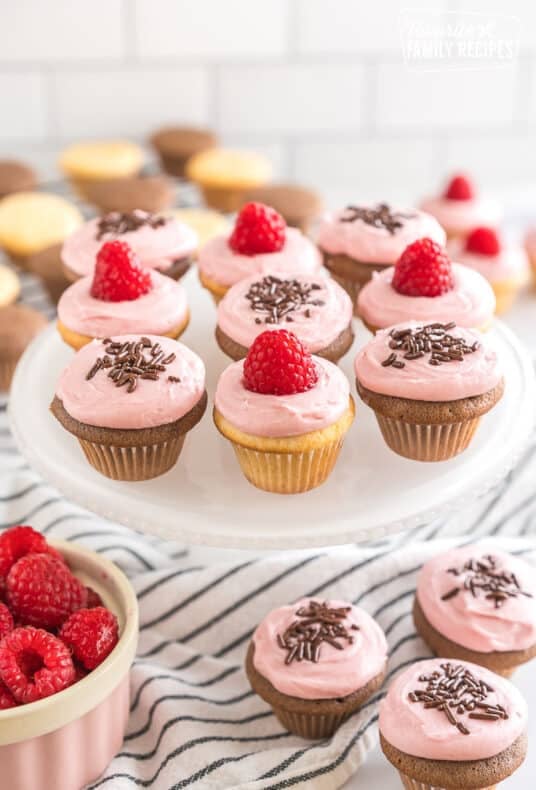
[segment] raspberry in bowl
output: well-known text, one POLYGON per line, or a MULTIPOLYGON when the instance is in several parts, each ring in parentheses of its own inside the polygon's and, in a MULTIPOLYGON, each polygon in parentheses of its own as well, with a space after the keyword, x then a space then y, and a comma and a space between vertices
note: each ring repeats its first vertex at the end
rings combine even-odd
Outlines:
POLYGON ((5 602, 0 607, 0 752, 3 785, 11 790, 77 790, 98 777, 111 761, 122 744, 129 714, 129 675, 136 648, 138 631, 138 611, 135 593, 123 573, 107 559, 69 542, 57 541, 47 542, 41 534, 26 526, 13 528, 0 535, 0 576, 5 602), (46 766, 46 770, 34 770, 39 765, 46 766))
POLYGON ((488 328, 492 321, 495 307, 495 297, 492 287, 481 274, 459 263, 451 261, 445 249, 430 239, 424 238, 414 242, 406 248, 394 266, 373 274, 372 278, 360 291, 357 304, 359 316, 371 332, 409 320, 429 322, 442 319, 447 316, 459 326, 483 330, 488 328))
POLYGON ((308 275, 289 273, 282 273, 278 275, 252 275, 231 287, 218 305, 216 339, 223 352, 236 361, 245 357, 256 337, 264 331, 286 328, 292 331, 310 352, 334 362, 338 361, 351 347, 354 337, 352 326, 352 303, 347 293, 331 278, 321 275, 308 275))
POLYGON ((134 333, 160 335, 178 339, 190 322, 186 291, 179 283, 155 270, 142 268, 137 256, 126 242, 115 240, 102 245, 97 255, 94 273, 70 285, 62 295, 58 304, 58 331, 66 343, 76 350, 81 348, 95 338, 134 333))
POLYGON ((325 359, 309 354, 295 335, 285 330, 264 331, 255 339, 245 359, 233 363, 220 375, 215 394, 214 421, 221 434, 230 441, 245 477, 256 487, 274 493, 299 493, 307 491, 323 483, 333 470, 345 437, 354 419, 354 404, 346 377, 336 365, 325 359))
POLYGON ((484 225, 496 227, 501 219, 502 212, 498 203, 480 195, 476 186, 468 175, 460 173, 452 176, 440 195, 428 197, 422 201, 420 208, 436 218, 444 229, 449 240, 460 237, 464 237, 476 226, 484 225))
POLYGON ((251 275, 279 274, 289 271, 306 275, 319 274, 322 264, 321 258, 314 244, 296 228, 288 227, 282 217, 273 209, 261 203, 247 203, 241 210, 236 218, 234 227, 230 235, 220 235, 208 241, 199 252, 198 265, 201 284, 211 293, 216 305, 234 284, 251 275))

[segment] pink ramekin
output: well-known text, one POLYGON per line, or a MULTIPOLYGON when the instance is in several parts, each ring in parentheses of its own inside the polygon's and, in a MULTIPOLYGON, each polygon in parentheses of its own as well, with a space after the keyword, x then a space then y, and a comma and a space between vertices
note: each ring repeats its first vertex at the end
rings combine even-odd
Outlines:
POLYGON ((119 621, 120 639, 113 651, 103 663, 86 677, 60 693, 28 705, 0 711, 0 787, 12 790, 78 790, 102 774, 123 743, 129 713, 129 674, 136 650, 138 634, 138 607, 135 593, 125 575, 110 561, 95 553, 63 541, 50 541, 63 555, 75 575, 98 592, 106 606, 115 613, 119 621))

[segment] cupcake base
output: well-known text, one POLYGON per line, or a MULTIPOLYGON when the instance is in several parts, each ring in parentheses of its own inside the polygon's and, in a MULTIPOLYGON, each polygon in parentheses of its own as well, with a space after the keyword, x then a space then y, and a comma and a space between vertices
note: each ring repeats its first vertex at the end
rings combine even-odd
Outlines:
POLYGON ((216 282, 205 276, 203 272, 199 271, 199 278, 202 286, 209 291, 216 306, 217 306, 229 289, 229 287, 216 282))
MULTIPOLYGON (((406 790, 447 790, 447 788, 420 782, 409 777, 401 773, 399 773, 400 778, 403 785, 406 790)), ((480 788, 480 790, 496 790, 497 785, 493 784, 494 785, 489 785, 484 788, 480 788)), ((468 790, 465 788, 448 788, 448 790, 468 790)))
MULTIPOLYGON (((84 346, 91 342, 96 338, 78 333, 70 329, 66 326, 58 319, 57 324, 58 331, 65 343, 75 350, 79 350, 84 346)), ((186 329, 189 323, 190 318, 189 313, 184 320, 167 332, 162 332, 156 333, 145 329, 140 334, 158 334, 159 336, 168 337, 174 339, 178 339, 186 329)))
POLYGON ((496 315, 501 315, 509 311, 512 307, 518 295, 520 288, 524 285, 525 281, 520 281, 517 279, 511 278, 513 279, 490 283, 494 292, 496 300, 496 307, 495 311, 496 315))
MULTIPOLYGON (((332 362, 337 363, 339 359, 347 353, 353 344, 354 338, 353 330, 351 323, 347 328, 343 330, 333 342, 323 348, 310 351, 315 355, 327 359, 332 362)), ((247 356, 248 348, 238 343, 226 334, 217 325, 215 333, 216 340, 221 350, 232 359, 236 361, 243 359, 247 356)))
POLYGON ((323 251, 324 266, 330 271, 333 277, 346 291, 352 300, 354 307, 354 315, 358 317, 357 304, 357 299, 361 289, 372 277, 373 271, 381 271, 389 267, 392 264, 380 264, 363 262, 352 258, 344 254, 331 254, 323 251))
POLYGON ((18 358, 16 359, 11 359, 0 362, 0 392, 8 392, 10 388, 14 373, 18 362, 18 358))
POLYGON ((205 204, 209 207, 225 213, 233 213, 239 211, 244 202, 244 196, 247 190, 245 187, 213 186, 197 184, 202 194, 205 204))

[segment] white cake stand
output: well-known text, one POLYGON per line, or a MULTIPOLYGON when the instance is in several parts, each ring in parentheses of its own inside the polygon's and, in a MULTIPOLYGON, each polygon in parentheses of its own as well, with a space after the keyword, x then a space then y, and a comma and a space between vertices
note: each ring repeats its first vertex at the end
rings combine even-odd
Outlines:
MULTIPOLYGON (((485 492, 507 474, 519 456, 535 423, 536 391, 531 361, 511 331, 498 321, 490 334, 498 345, 504 363, 507 386, 503 400, 484 418, 471 448, 454 460, 435 464, 413 462, 397 456, 385 446, 371 411, 357 400, 357 415, 332 477, 321 487, 308 493, 289 497, 262 492, 249 485, 240 471, 230 445, 215 431, 209 409, 201 424, 190 433, 177 466, 161 478, 141 483, 113 482, 95 472, 87 463, 76 440, 65 431, 48 410, 59 373, 73 355, 51 325, 27 350, 18 367, 12 387, 9 409, 13 431, 21 452, 38 472, 71 500, 101 516, 145 532, 194 544, 228 548, 280 550, 336 545, 379 538, 386 534, 419 526, 485 492)), ((218 375, 228 362, 214 341, 215 309, 192 274, 186 280, 194 320, 182 339, 203 357, 207 366, 209 404, 218 375)), ((347 355, 341 366, 352 381, 355 349, 347 355)), ((356 347, 365 341, 369 334, 358 323, 356 347)))

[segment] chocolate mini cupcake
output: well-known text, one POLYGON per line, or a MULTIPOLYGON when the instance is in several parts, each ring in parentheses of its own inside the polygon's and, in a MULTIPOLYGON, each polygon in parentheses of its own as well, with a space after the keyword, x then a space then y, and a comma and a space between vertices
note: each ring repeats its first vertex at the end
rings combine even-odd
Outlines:
POLYGON ((93 341, 82 348, 61 374, 51 409, 63 427, 77 438, 88 461, 98 472, 112 479, 134 481, 151 479, 168 471, 177 461, 187 433, 200 421, 206 408, 205 369, 202 360, 183 344, 166 337, 124 335, 93 341))
POLYGON ((175 193, 171 180, 161 175, 154 176, 137 176, 100 181, 88 182, 85 188, 87 201, 95 206, 103 213, 107 213, 115 211, 126 213, 140 210, 152 213, 160 212, 172 207, 175 197, 175 193))
POLYGON ((509 554, 482 544, 457 548, 435 557, 425 564, 419 574, 413 612, 416 629, 435 654, 447 658, 464 660, 479 664, 503 676, 510 676, 517 667, 536 656, 536 585, 533 568, 524 561, 509 554))
POLYGON ((250 644, 246 659, 246 671, 253 690, 270 705, 283 727, 304 738, 319 739, 331 737, 338 727, 364 704, 382 686, 387 662, 387 643, 381 627, 363 610, 340 600, 322 602, 312 599, 303 599, 293 605, 283 606, 270 612, 257 628, 250 644))
POLYGON ((157 153, 164 171, 176 177, 184 177, 187 162, 192 156, 215 146, 218 142, 215 134, 209 130, 205 129, 190 127, 173 126, 160 129, 151 136, 150 143, 157 153))
POLYGON ((288 225, 299 228, 304 233, 308 232, 312 223, 321 213, 323 205, 320 195, 312 189, 292 184, 272 184, 249 190, 244 197, 244 202, 259 202, 270 206, 283 216, 288 225))
POLYGON ((9 390, 11 382, 17 363, 27 347, 31 342, 47 325, 46 318, 40 313, 24 305, 12 305, 0 308, 0 392, 9 390))
POLYGON ((37 176, 34 169, 22 162, 10 159, 0 160, 0 199, 8 195, 16 192, 33 190, 37 184, 37 176))
POLYGON ((482 667, 467 662, 433 659, 413 664, 395 679, 380 706, 379 724, 381 748, 386 757, 399 772, 402 783, 407 790, 494 790, 498 784, 515 772, 525 759, 527 748, 527 705, 520 693, 510 682, 482 667))
POLYGON ((51 301, 56 305, 62 294, 69 284, 69 281, 65 275, 61 259, 61 254, 62 244, 55 244, 29 257, 27 264, 29 271, 37 276, 41 281, 48 294, 51 301))

